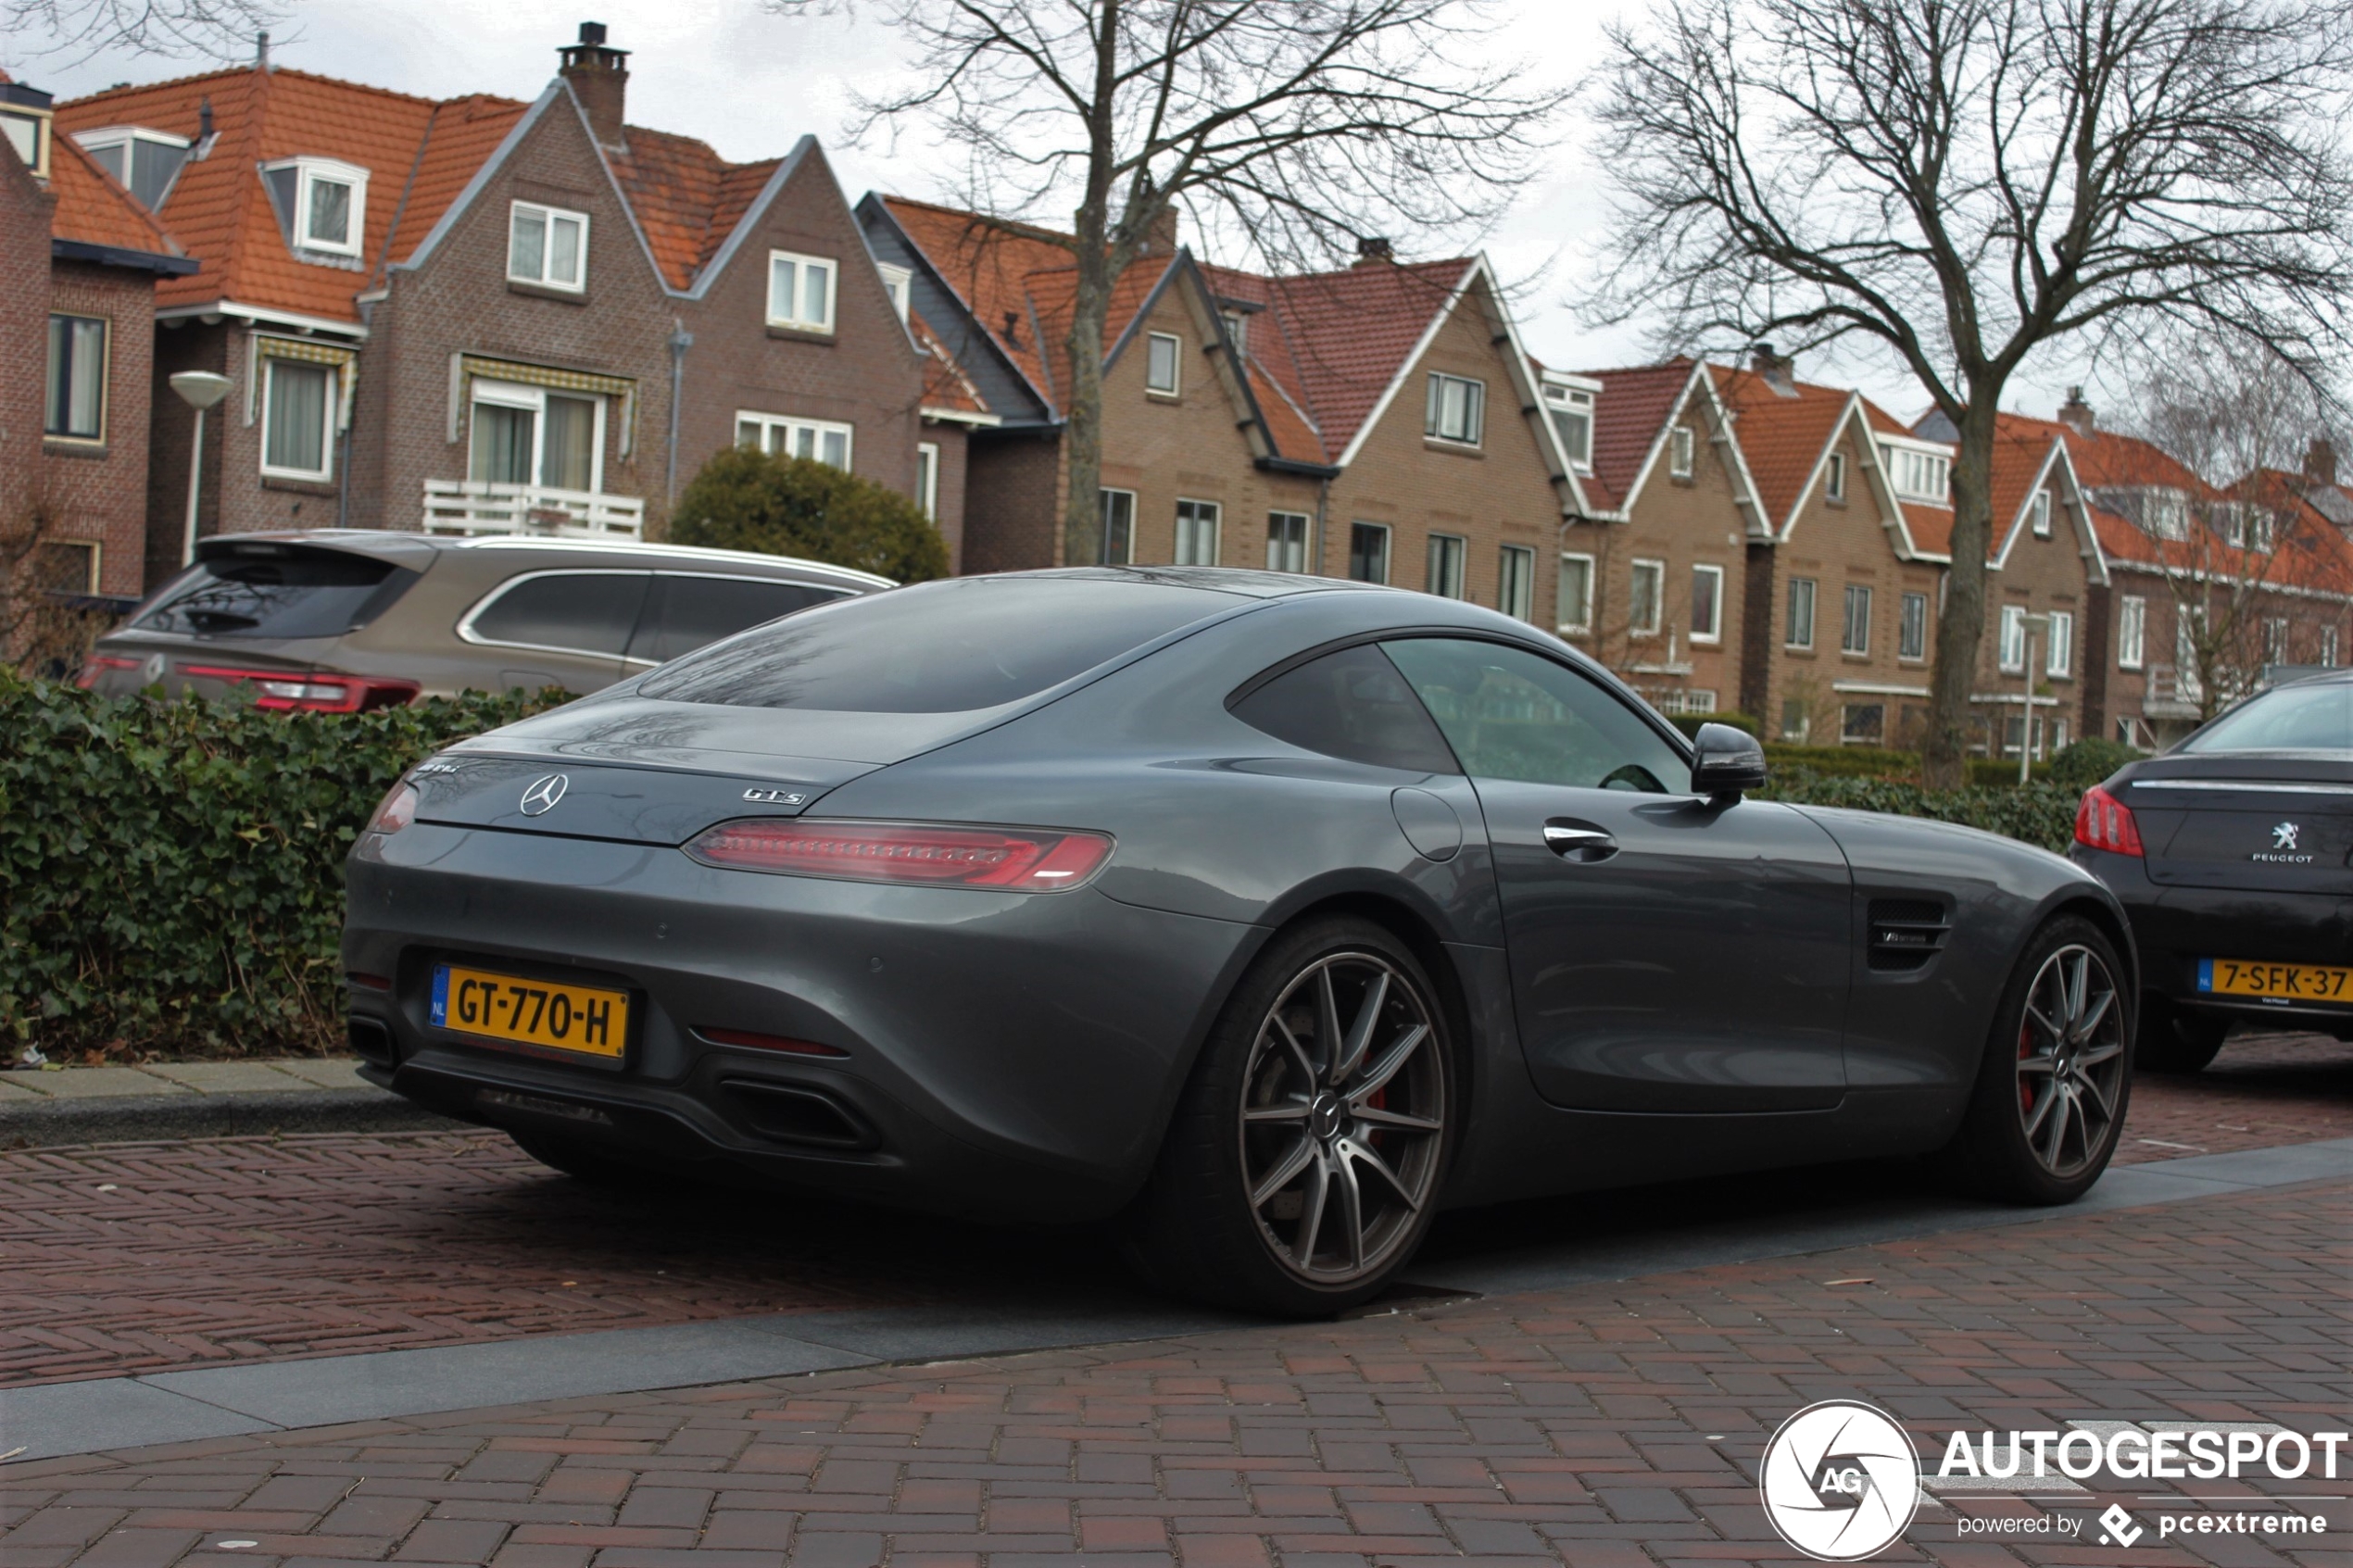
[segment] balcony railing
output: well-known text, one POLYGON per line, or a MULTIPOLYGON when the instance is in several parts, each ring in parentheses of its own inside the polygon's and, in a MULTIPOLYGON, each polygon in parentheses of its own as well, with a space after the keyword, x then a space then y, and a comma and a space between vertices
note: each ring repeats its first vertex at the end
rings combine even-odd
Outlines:
POLYGON ((523 533, 572 538, 639 539, 643 535, 644 500, 638 497, 512 483, 427 479, 423 485, 423 531, 428 533, 466 535, 523 533))
POLYGON ((2143 710, 2148 717, 2172 719, 2197 718, 2202 710, 2200 684, 2195 671, 2182 671, 2171 665, 2153 664, 2147 668, 2143 710))

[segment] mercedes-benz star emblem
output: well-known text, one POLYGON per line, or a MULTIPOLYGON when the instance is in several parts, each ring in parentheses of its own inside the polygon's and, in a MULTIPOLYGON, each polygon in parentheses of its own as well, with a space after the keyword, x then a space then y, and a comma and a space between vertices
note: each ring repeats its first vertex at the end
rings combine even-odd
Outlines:
POLYGON ((1760 1480, 1761 1498, 1769 1522, 1789 1544, 1806 1556, 1828 1562, 1852 1562, 1874 1556, 1895 1541, 1910 1523, 1919 1505, 1919 1462, 1908 1435, 1885 1413, 1858 1402, 1830 1399, 1806 1408, 1786 1421, 1767 1445, 1760 1480))
POLYGON ((539 778, 525 790, 521 800, 521 811, 527 816, 537 816, 552 809, 562 797, 568 786, 568 777, 558 772, 539 778))

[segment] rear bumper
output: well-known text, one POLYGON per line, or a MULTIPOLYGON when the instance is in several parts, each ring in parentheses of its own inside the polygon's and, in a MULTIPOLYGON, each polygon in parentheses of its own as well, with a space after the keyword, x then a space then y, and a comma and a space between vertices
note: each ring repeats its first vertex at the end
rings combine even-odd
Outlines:
POLYGON ((2144 987, 2189 1011, 2284 1028, 2307 1028, 2353 1036, 2353 1006, 2299 1003, 2284 998, 2220 997, 2198 990, 2199 960, 2218 957, 2260 962, 2353 965, 2353 900, 2334 895, 2243 892, 2159 885, 2149 879, 2143 860, 2078 847, 2070 855, 2115 892, 2130 921, 2140 958, 2144 987))
POLYGON ((419 823, 390 838, 364 835, 352 856, 343 957, 346 970, 392 978, 391 992, 353 991, 352 1017, 379 1062, 368 1075, 426 1106, 477 1123, 576 1142, 652 1164, 726 1169, 883 1203, 997 1220, 1064 1222, 1117 1210, 1147 1174, 1174 1099, 1218 1002, 1260 937, 1256 927, 1127 907, 1088 890, 1039 897, 950 888, 900 888, 715 870, 668 847, 419 823), (632 1037, 619 1067, 525 1053, 431 1026, 427 1010, 433 966, 452 958, 522 974, 625 987, 633 997, 632 1037), (697 1029, 739 1031, 818 1043, 847 1054, 818 1058, 706 1041, 697 1029))

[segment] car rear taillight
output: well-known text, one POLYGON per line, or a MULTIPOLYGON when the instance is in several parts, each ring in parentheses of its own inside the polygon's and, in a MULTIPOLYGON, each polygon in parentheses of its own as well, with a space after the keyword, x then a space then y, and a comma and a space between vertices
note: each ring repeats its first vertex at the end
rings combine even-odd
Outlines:
POLYGON ((139 659, 93 654, 87 658, 74 683, 79 689, 91 690, 102 676, 110 671, 136 670, 140 663, 139 659))
POLYGON ((1028 892, 1057 892, 1081 884, 1106 862, 1114 847, 1111 837, 1096 833, 1051 830, 971 828, 941 825, 751 819, 725 822, 708 830, 686 846, 687 853, 706 863, 729 868, 868 882, 985 887, 1028 892))
POLYGON ((417 697, 422 688, 417 682, 357 676, 308 674, 184 664, 180 667, 182 675, 225 681, 252 690, 258 707, 270 709, 349 713, 406 705, 417 697))
POLYGON ((2074 830, 2075 842, 2099 850, 2145 859, 2145 851, 2133 814, 2129 808, 2099 785, 2086 790, 2079 805, 2074 830))
POLYGON ((698 1025, 693 1032, 708 1042, 804 1056, 826 1058, 846 1058, 850 1054, 842 1048, 821 1043, 754 1032, 698 1025))
POLYGON ((396 784, 382 800, 363 831, 388 834, 398 832, 413 822, 420 800, 418 790, 404 782, 396 784))

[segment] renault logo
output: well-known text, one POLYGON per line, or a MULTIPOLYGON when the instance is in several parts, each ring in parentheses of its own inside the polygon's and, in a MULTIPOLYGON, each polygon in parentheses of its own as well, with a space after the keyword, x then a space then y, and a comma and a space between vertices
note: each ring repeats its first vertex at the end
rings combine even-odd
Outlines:
POLYGON ((521 806, 522 814, 535 817, 549 810, 561 799, 568 786, 567 775, 559 773, 545 776, 534 782, 522 796, 521 806))

